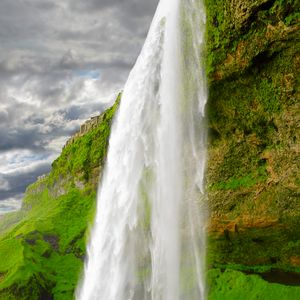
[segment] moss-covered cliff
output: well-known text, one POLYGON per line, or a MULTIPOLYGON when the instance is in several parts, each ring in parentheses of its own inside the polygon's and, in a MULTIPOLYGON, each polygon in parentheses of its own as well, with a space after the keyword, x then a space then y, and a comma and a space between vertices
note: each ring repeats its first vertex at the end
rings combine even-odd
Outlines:
MULTIPOLYGON (((300 65, 299 2, 291 0, 223 0, 219 1, 207 0, 208 30, 208 61, 209 95, 208 116, 210 135, 209 158, 207 180, 211 213, 209 229, 209 240, 208 263, 210 267, 229 268, 259 272, 273 271, 273 281, 284 282, 284 275, 277 275, 275 270, 300 271, 300 132, 299 71, 300 65)), ((294 273, 294 278, 300 286, 300 278, 294 273)), ((276 299, 268 297, 258 299, 276 299)))

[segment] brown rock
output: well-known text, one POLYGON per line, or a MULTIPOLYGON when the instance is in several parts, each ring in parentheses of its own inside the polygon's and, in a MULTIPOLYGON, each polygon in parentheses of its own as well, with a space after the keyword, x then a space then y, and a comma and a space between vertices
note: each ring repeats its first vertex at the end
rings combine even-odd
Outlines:
POLYGON ((290 257, 290 263, 294 266, 300 267, 300 257, 295 256, 291 256, 293 257, 290 257))

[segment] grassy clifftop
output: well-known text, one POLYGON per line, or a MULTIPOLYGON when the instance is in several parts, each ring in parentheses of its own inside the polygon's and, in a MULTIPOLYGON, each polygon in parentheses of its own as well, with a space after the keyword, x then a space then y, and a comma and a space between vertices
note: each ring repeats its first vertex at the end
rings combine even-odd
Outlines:
POLYGON ((96 128, 92 129, 83 136, 79 137, 72 143, 66 146, 57 160, 53 163, 51 172, 47 176, 28 187, 21 211, 4 216, 0 220, 0 299, 6 300, 13 299, 73 299, 73 294, 81 272, 86 245, 86 237, 88 226, 92 221, 95 210, 96 189, 100 171, 103 167, 107 152, 111 121, 118 105, 120 99, 120 95, 115 105, 102 115, 102 121, 96 128))

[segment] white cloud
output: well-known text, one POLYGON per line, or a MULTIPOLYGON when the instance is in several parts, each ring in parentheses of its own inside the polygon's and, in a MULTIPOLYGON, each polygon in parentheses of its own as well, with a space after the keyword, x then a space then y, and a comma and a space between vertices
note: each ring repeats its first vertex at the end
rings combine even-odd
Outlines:
MULTIPOLYGON (((41 165, 48 162, 49 164, 55 157, 53 153, 46 155, 45 154, 41 155, 37 154, 30 150, 13 150, 15 151, 6 152, 0 155, 0 174, 4 175, 8 175, 24 173, 31 172, 41 165)), ((1 176, 0 179, 1 181, 1 176)))
POLYGON ((0 215, 2 215, 8 212, 16 211, 20 209, 22 204, 22 200, 23 194, 20 194, 14 197, 8 198, 4 200, 0 201, 0 215))

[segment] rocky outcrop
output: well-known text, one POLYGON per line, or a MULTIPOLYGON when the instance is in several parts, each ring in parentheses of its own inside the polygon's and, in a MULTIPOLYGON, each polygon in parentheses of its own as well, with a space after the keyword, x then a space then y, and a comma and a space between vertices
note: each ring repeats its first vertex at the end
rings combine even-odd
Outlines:
POLYGON ((67 141, 65 146, 64 147, 68 146, 68 145, 73 143, 80 137, 84 135, 90 131, 96 128, 103 120, 103 114, 99 114, 101 115, 91 117, 91 118, 81 125, 79 131, 77 132, 67 141))

